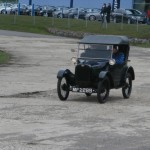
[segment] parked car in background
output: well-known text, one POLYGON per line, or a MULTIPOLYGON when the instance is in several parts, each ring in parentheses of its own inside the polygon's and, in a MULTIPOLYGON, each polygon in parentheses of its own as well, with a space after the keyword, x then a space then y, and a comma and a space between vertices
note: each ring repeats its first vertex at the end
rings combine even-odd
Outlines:
POLYGON ((102 20, 102 17, 100 13, 100 9, 88 9, 86 15, 85 14, 85 19, 92 21, 98 20, 102 20))
POLYGON ((138 20, 138 23, 145 23, 145 16, 137 10, 133 9, 116 9, 111 15, 111 16, 113 19, 114 23, 118 23, 123 21, 125 23, 131 24, 133 23, 137 23, 138 20))
POLYGON ((67 7, 58 7, 57 6, 56 11, 53 12, 53 17, 58 18, 64 18, 66 15, 67 14, 69 13, 69 8, 67 7))
MULTIPOLYGON (((38 5, 34 5, 34 15, 36 16, 40 16, 40 13, 42 9, 42 6, 38 5)), ((32 8, 33 10, 32 5, 29 5, 26 12, 28 16, 29 15, 32 16, 32 8)))
POLYGON ((40 12, 40 16, 43 16, 52 17, 53 12, 56 11, 56 7, 52 6, 43 6, 41 11, 40 12))
MULTIPOLYGON (((20 15, 27 15, 27 10, 28 8, 26 4, 21 4, 20 7, 20 15)), ((13 4, 11 8, 10 14, 18 14, 18 4, 13 4)))
POLYGON ((75 9, 70 9, 69 14, 69 18, 71 18, 84 19, 85 18, 86 10, 87 9, 81 8, 73 8, 75 9))
POLYGON ((125 9, 131 11, 133 15, 134 14, 137 18, 139 23, 146 23, 147 19, 145 18, 147 18, 145 13, 140 11, 136 9, 125 9))
POLYGON ((10 14, 11 9, 12 5, 11 3, 0 3, 0 13, 3 14, 10 14))

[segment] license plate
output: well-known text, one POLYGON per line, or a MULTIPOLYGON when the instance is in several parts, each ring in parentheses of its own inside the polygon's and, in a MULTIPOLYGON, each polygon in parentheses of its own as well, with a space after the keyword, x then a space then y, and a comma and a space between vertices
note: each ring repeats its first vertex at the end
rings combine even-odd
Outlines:
POLYGON ((73 87, 72 90, 73 92, 86 93, 93 93, 93 89, 91 88, 79 88, 73 87))

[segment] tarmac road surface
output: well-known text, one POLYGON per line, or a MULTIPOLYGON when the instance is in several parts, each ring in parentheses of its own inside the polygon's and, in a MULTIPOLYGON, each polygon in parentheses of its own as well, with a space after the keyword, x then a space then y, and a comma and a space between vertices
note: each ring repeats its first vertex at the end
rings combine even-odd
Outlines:
POLYGON ((72 52, 71 49, 77 49, 77 39, 72 39, 63 37, 38 35, 18 32, 6 31, 0 30, 0 49, 8 52, 13 56, 9 64, 4 65, 0 65, 0 150, 83 150, 150 150, 150 76, 149 78, 150 72, 149 66, 150 62, 150 49, 134 47, 131 47, 130 54, 130 65, 132 65, 135 70, 136 79, 133 83, 133 91, 130 99, 124 100, 122 96, 121 89, 110 91, 110 96, 108 102, 102 105, 97 102, 96 95, 92 95, 91 97, 87 97, 83 94, 72 93, 71 92, 67 102, 63 102, 58 99, 56 88, 57 79, 56 77, 57 73, 60 68, 68 68, 74 71, 74 65, 70 62, 71 57, 76 56, 76 53, 72 52))

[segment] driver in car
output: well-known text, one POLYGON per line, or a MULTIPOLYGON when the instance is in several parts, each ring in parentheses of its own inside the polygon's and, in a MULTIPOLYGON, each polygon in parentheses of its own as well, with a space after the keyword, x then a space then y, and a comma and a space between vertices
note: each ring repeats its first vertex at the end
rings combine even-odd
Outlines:
POLYGON ((114 45, 113 48, 113 54, 112 58, 115 59, 117 65, 118 64, 123 64, 124 63, 124 59, 125 57, 123 52, 119 52, 118 46, 114 45))

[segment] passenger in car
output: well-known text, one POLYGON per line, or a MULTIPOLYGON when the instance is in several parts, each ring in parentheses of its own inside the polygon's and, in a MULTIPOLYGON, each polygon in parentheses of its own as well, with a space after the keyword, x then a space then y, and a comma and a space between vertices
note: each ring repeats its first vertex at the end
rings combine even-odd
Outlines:
POLYGON ((113 54, 112 58, 115 59, 117 65, 118 64, 123 64, 124 62, 125 57, 123 52, 119 52, 119 50, 117 46, 115 46, 117 45, 113 46, 113 54))

